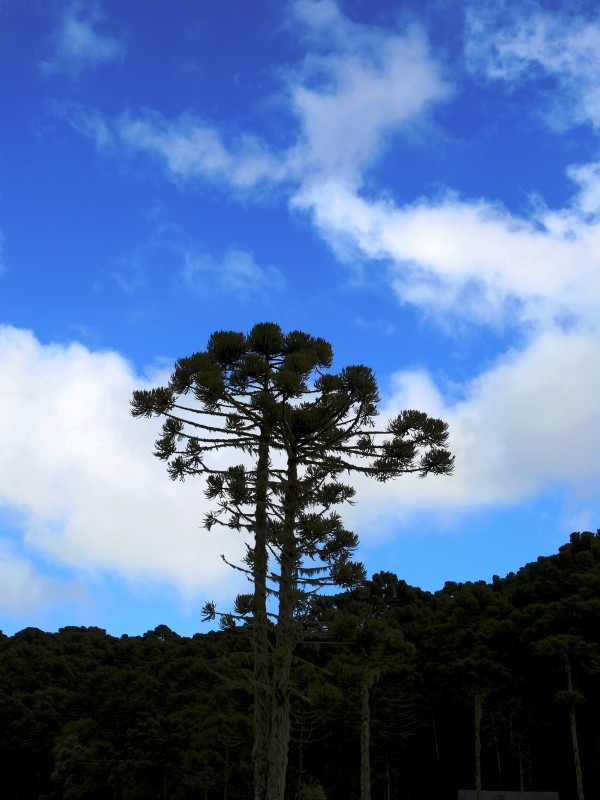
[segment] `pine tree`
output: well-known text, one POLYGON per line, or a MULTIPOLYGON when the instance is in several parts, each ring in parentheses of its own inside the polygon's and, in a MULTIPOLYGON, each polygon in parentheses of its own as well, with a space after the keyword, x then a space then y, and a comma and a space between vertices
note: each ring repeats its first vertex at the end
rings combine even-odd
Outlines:
MULTIPOLYGON (((255 800, 283 800, 290 726, 289 679, 294 648, 302 632, 302 613, 312 595, 328 583, 351 587, 364 577, 363 566, 350 560, 359 538, 345 529, 335 507, 354 498, 354 488, 339 481, 341 473, 363 473, 383 482, 405 473, 451 474, 454 459, 445 448, 448 436, 447 425, 418 411, 404 411, 378 431, 375 426, 379 397, 375 378, 369 367, 349 366, 336 375, 325 371, 333 362, 330 344, 296 330, 286 335, 273 323, 256 324, 249 334, 219 331, 210 337, 206 351, 179 360, 167 387, 133 393, 132 412, 135 417, 164 416, 162 436, 157 440, 155 455, 167 462, 171 479, 201 474, 207 477, 206 495, 218 505, 205 519, 206 528, 221 525, 251 534, 242 568, 252 582, 253 592, 236 597, 235 614, 220 614, 223 625, 233 625, 238 620, 251 620, 254 632, 255 752, 255 800), (222 469, 212 457, 224 450, 240 451, 247 461, 222 469)), ((217 610, 208 602, 204 615, 214 618, 217 610)))

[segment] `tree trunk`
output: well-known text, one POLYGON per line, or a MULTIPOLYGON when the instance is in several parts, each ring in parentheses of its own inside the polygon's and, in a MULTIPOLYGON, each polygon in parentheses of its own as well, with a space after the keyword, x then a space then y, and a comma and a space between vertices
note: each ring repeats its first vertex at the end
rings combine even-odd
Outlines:
POLYGON ((523 766, 522 753, 521 743, 519 740, 518 747, 518 758, 519 778, 519 782, 520 792, 523 793, 524 789, 524 770, 523 766))
POLYGON ((370 756, 370 704, 369 700, 371 676, 368 668, 366 668, 363 678, 361 696, 361 764, 360 787, 360 796, 361 800, 371 800, 370 756))
MULTIPOLYGON (((577 732, 575 707, 572 703, 569 710, 570 716, 570 726, 575 768, 578 800, 584 800, 584 795, 582 773, 577 732)), ((573 692, 573 688, 571 666, 569 659, 565 656, 565 665, 567 680, 567 687, 569 692, 573 692)))
POLYGON ((253 565, 254 581, 253 616, 254 682, 254 742, 252 756, 254 771, 254 800, 265 800, 267 787, 268 769, 268 751, 270 727, 271 694, 269 676, 269 656, 268 623, 266 608, 268 558, 267 553, 267 496, 269 472, 269 432, 262 428, 257 463, 255 524, 254 535, 254 561, 253 565))
POLYGON ((494 721, 494 716, 493 712, 490 712, 491 727, 494 747, 495 748, 499 783, 499 789, 503 789, 503 781, 502 766, 500 750, 498 737, 496 735, 496 731, 494 721))
POLYGON ((268 782, 266 796, 266 800, 284 800, 290 737, 290 708, 289 687, 292 657, 295 644, 294 612, 297 594, 297 558, 295 533, 299 501, 298 490, 297 465, 294 455, 291 451, 288 458, 284 519, 280 556, 279 598, 275 649, 272 662, 273 680, 268 782))
POLYGON ((304 714, 301 719, 300 730, 300 739, 298 749, 297 790, 295 796, 299 796, 303 782, 304 760, 304 714))
POLYGON ((386 800, 391 800, 391 772, 389 760, 389 754, 386 753, 386 800))
POLYGON ((276 650, 273 668, 273 690, 269 755, 269 767, 266 800, 284 800, 285 794, 290 732, 289 676, 291 665, 292 647, 285 646, 280 649, 276 650))
POLYGON ((226 767, 225 771, 223 791, 223 800, 228 800, 228 787, 230 771, 230 749, 227 745, 226 749, 225 766, 226 767))
POLYGON ((436 762, 439 768, 440 762, 440 758, 439 747, 436 724, 435 713, 434 709, 432 709, 432 726, 434 741, 436 758, 436 762))
POLYGON ((482 707, 481 694, 477 692, 474 699, 474 719, 475 741, 475 780, 476 800, 480 800, 482 787, 481 774, 481 729, 482 707))

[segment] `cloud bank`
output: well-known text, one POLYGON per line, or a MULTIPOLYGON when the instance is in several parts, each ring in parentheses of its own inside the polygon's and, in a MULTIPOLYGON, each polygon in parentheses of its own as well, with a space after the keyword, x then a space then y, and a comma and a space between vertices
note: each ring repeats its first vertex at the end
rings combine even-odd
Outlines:
MULTIPOLYGON (((14 611, 72 591, 55 580, 38 573, 31 560, 38 553, 80 573, 108 570, 133 581, 146 578, 176 586, 185 596, 231 596, 240 582, 220 558, 222 551, 235 560, 243 548, 235 534, 206 533, 200 526, 206 508, 201 479, 172 484, 150 450, 160 427, 158 421, 133 420, 128 413, 132 389, 163 382, 165 375, 143 380, 118 353, 94 352, 79 345, 43 345, 29 332, 5 326, 0 329, 0 373, 5 391, 0 399, 0 502, 18 515, 23 532, 22 555, 2 550, 0 572, 11 575, 3 605, 14 611)), ((344 510, 344 519, 360 533, 381 524, 389 526, 422 511, 465 514, 485 507, 515 504, 551 487, 577 491, 581 496, 594 498, 600 473, 600 378, 594 366, 600 347, 599 334, 552 331, 535 338, 526 349, 511 351, 475 378, 447 396, 425 371, 399 371, 394 378, 393 388, 382 409, 383 419, 405 408, 420 408, 449 422, 456 463, 455 477, 420 480, 407 476, 389 484, 357 479, 358 505, 344 510)))
MULTIPOLYGON (((164 465, 152 456, 153 443, 161 427, 157 421, 135 420, 129 415, 129 402, 133 389, 149 386, 148 380, 137 375, 118 353, 93 352, 80 345, 43 345, 28 331, 2 326, 0 330, 0 375, 4 390, 0 399, 0 503, 18 516, 23 534, 22 546, 33 558, 37 552, 81 573, 111 570, 132 581, 147 578, 176 585, 185 596, 224 594, 224 586, 236 586, 236 578, 219 557, 224 552, 234 561, 244 548, 235 535, 208 534, 201 526, 206 504, 200 482, 171 483, 165 472, 164 465)), ((34 567, 21 556, 12 562, 11 597, 18 597, 34 567)), ((50 582, 41 580, 34 584, 43 593, 51 590, 50 582)), ((160 383, 165 376, 155 376, 154 383, 160 383)))

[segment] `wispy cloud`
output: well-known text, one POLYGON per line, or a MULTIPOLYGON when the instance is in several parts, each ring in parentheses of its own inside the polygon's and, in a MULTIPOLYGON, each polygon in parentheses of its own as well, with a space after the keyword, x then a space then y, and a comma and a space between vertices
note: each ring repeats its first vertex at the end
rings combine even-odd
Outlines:
POLYGON ((66 120, 76 132, 92 140, 98 149, 112 155, 118 154, 127 157, 146 156, 159 166, 170 179, 178 183, 211 182, 242 191, 256 188, 260 183, 275 184, 285 180, 290 171, 284 160, 273 153, 257 137, 244 133, 227 141, 217 127, 205 121, 197 114, 183 113, 171 121, 157 111, 145 109, 136 113, 126 112, 114 118, 109 118, 97 110, 75 102, 47 104, 51 113, 66 120))
MULTIPOLYGON (((537 325, 541 330, 571 320, 592 324, 600 310, 600 203, 597 163, 572 165, 567 173, 575 188, 571 200, 563 209, 549 210, 540 199, 532 202, 529 214, 516 216, 493 199, 467 199, 451 192, 405 205, 363 183, 367 170, 382 154, 388 136, 423 115, 432 104, 446 102, 453 93, 428 47, 424 33, 416 28, 401 32, 356 23, 347 18, 333 0, 297 0, 289 5, 289 27, 310 49, 306 56, 283 74, 286 96, 296 120, 295 141, 277 152, 251 133, 225 136, 217 126, 189 113, 170 120, 154 111, 129 112, 110 120, 91 110, 71 105, 62 111, 75 129, 92 138, 101 149, 150 155, 174 181, 215 181, 245 191, 260 185, 284 184, 292 208, 307 213, 320 233, 342 260, 367 259, 382 265, 399 299, 441 316, 457 316, 484 324, 537 325)), ((558 77, 558 92, 567 85, 576 99, 578 112, 595 121, 594 94, 600 78, 600 24, 542 12, 532 4, 516 17, 486 5, 471 8, 467 17, 467 54, 471 69, 496 80, 525 80, 535 68, 558 77)), ((219 268, 207 256, 187 256, 186 275, 219 274, 222 287, 265 285, 267 274, 237 252, 225 258, 219 268)), ((271 272, 268 277, 272 285, 278 274, 271 272)))
POLYGON ((125 47, 122 41, 97 31, 97 25, 104 19, 99 5, 92 0, 84 3, 79 0, 75 0, 65 10, 53 39, 53 51, 48 59, 41 63, 41 70, 48 75, 63 73, 75 78, 87 69, 93 68, 99 65, 122 60, 125 54, 125 47))
POLYGON ((235 296, 239 301, 255 300, 261 297, 271 297, 271 293, 284 287, 285 280, 280 270, 274 267, 262 267, 257 264, 252 254, 239 248, 230 248, 220 260, 205 254, 189 251, 184 254, 184 263, 183 276, 186 283, 197 292, 201 292, 209 280, 210 292, 214 291, 215 283, 226 294, 235 296))
POLYGON ((566 5, 557 11, 544 11, 537 5, 494 5, 479 4, 472 6, 467 16, 466 56, 468 65, 473 72, 489 79, 515 85, 550 76, 556 80, 554 87, 542 89, 541 94, 545 99, 545 118, 555 127, 561 129, 583 122, 590 122, 596 127, 600 126, 600 21, 571 13, 566 5), (555 101, 557 90, 560 96, 560 104, 555 101))
POLYGON ((423 115, 432 104, 447 100, 451 89, 443 79, 439 67, 429 51, 425 37, 418 27, 402 33, 354 23, 344 17, 337 6, 328 0, 302 0, 292 4, 293 17, 312 46, 311 51, 290 75, 289 88, 292 105, 301 129, 298 146, 289 156, 301 162, 303 174, 308 166, 320 177, 335 177, 353 181, 382 154, 387 136, 423 115))
POLYGON ((111 121, 107 119, 96 109, 90 108, 78 102, 72 101, 66 101, 48 100, 45 106, 49 114, 66 121, 75 132, 91 140, 98 149, 104 152, 109 152, 117 146, 117 142, 111 121))
POLYGON ((291 25, 311 49, 298 63, 281 70, 282 98, 295 121, 287 145, 275 150, 258 135, 247 131, 225 135, 215 123, 188 112, 169 119, 153 109, 130 111, 110 120, 98 111, 74 105, 55 108, 78 132, 91 138, 99 148, 131 155, 136 153, 148 155, 175 181, 207 180, 242 190, 258 186, 285 183, 292 187, 334 176, 354 183, 359 182, 363 171, 377 161, 390 134, 424 115, 432 104, 447 100, 451 92, 427 46, 426 38, 417 28, 402 33, 351 23, 334 4, 323 0, 305 0, 291 5, 291 25))
POLYGON ((211 298, 221 295, 240 303, 261 301, 270 299, 285 286, 285 278, 281 270, 271 265, 261 266, 256 260, 252 252, 240 247, 232 246, 222 255, 211 255, 198 244, 193 244, 176 223, 158 222, 154 236, 117 261, 114 266, 114 277, 120 289, 131 296, 146 292, 151 286, 161 282, 161 290, 191 293, 195 298, 211 298))
POLYGON ((276 182, 284 178, 285 170, 282 164, 257 138, 244 133, 230 144, 226 144, 223 137, 215 127, 190 114, 183 114, 171 122, 156 112, 146 111, 137 115, 128 114, 119 118, 114 126, 114 130, 121 143, 133 151, 143 152, 157 159, 175 179, 188 180, 200 178, 218 180, 241 189, 250 188, 263 181, 276 182))

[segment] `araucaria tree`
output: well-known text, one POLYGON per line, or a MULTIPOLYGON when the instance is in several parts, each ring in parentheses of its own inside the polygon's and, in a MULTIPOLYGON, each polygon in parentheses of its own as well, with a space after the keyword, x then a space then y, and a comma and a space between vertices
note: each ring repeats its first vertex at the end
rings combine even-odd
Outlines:
MULTIPOLYGON (((163 429, 154 454, 166 462, 171 479, 206 475, 206 496, 217 504, 204 520, 207 529, 220 524, 247 534, 246 555, 240 566, 252 583, 252 593, 236 597, 234 614, 220 614, 224 625, 247 619, 253 626, 254 662, 254 760, 255 800, 284 800, 289 734, 289 678, 294 648, 302 631, 302 615, 311 595, 327 584, 351 586, 364 577, 363 567, 350 559, 358 544, 356 535, 346 530, 334 506, 353 500, 354 489, 338 480, 343 473, 362 473, 382 482, 406 473, 450 475, 454 461, 447 449, 447 424, 418 411, 403 411, 379 431, 376 426, 378 391, 373 372, 365 366, 345 367, 339 374, 331 374, 332 348, 326 341, 295 330, 285 335, 276 323, 256 324, 248 334, 220 330, 210 336, 206 351, 178 360, 167 387, 134 392, 131 411, 135 417, 163 416, 163 429), (223 451, 230 450, 240 460, 223 469, 223 451)), ((209 603, 204 612, 214 618, 215 607, 209 603)))

